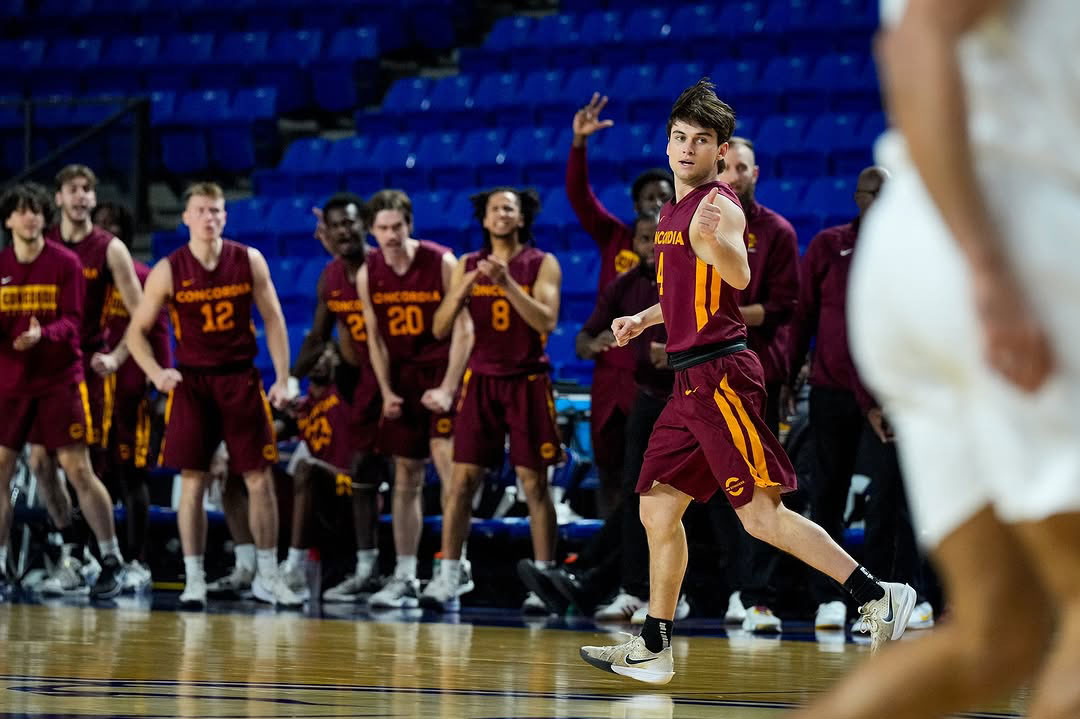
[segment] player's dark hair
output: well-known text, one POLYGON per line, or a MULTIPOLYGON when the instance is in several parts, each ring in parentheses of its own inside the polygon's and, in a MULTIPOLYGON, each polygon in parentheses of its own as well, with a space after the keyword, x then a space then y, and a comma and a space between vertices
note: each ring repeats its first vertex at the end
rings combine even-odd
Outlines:
MULTIPOLYGON (((714 84, 707 77, 703 77, 694 85, 684 90, 672 107, 666 129, 666 136, 670 137, 671 131, 675 122, 680 121, 706 129, 711 129, 716 132, 718 144, 727 143, 733 134, 735 123, 735 114, 731 107, 717 97, 714 84)), ((719 171, 724 172, 724 162, 722 157, 718 164, 719 171)))
POLYGON ((368 220, 366 224, 372 225, 378 212, 386 210, 395 210, 401 212, 407 225, 413 225, 413 213, 411 200, 404 191, 393 189, 384 189, 374 194, 367 204, 367 214, 368 220))
POLYGON ((27 182, 13 186, 6 190, 0 198, 0 220, 5 221, 16 211, 22 209, 29 209, 34 212, 43 214, 46 227, 53 223, 55 208, 45 187, 37 183, 27 182))
POLYGON ((631 197, 634 204, 637 204, 641 193, 646 185, 652 182, 666 182, 673 185, 672 175, 670 171, 659 168, 653 168, 643 172, 636 177, 631 188, 631 197))
POLYGON ((331 210, 336 209, 346 209, 351 203, 357 207, 361 220, 366 222, 366 204, 364 200, 356 194, 349 192, 340 192, 333 195, 327 200, 322 209, 324 216, 331 210))
POLYGON ((59 171, 55 177, 56 190, 60 191, 65 183, 78 178, 87 180, 91 190, 95 189, 97 184, 97 177, 93 170, 87 166, 82 164, 68 164, 59 171))
MULTIPOLYGON (((541 208, 539 194, 533 189, 519 189, 511 187, 500 186, 472 195, 470 199, 473 205, 475 218, 482 223, 486 214, 488 201, 492 195, 505 192, 516 196, 523 218, 523 225, 518 231, 518 237, 520 242, 525 245, 535 245, 532 230, 532 225, 539 213, 541 208)), ((490 253, 492 249, 490 234, 486 228, 482 228, 485 252, 490 253)))
POLYGON ((107 224, 117 224, 120 230, 118 237, 130 250, 133 243, 135 231, 135 223, 133 214, 126 206, 113 202, 104 202, 97 205, 93 211, 91 216, 94 224, 100 226, 107 224))

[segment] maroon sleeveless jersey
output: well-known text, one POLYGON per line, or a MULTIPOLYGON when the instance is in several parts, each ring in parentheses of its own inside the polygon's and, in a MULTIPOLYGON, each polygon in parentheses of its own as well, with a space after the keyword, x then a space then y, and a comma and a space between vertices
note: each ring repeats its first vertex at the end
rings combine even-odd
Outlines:
MULTIPOLYGON (((544 351, 546 337, 529 326, 505 297, 505 290, 479 273, 469 296, 468 309, 474 324, 475 342, 468 366, 473 373, 483 375, 506 376, 540 373, 550 371, 550 362, 544 351)), ((508 267, 509 277, 531 295, 541 265, 547 253, 533 247, 527 247, 510 260, 508 267)), ((465 272, 475 270, 484 253, 475 251, 465 256, 465 272)))
POLYGON ((436 340, 432 333, 434 315, 444 296, 442 268, 443 256, 450 252, 449 248, 427 241, 420 241, 411 265, 404 275, 400 276, 388 265, 381 251, 371 253, 368 257, 369 294, 378 323, 378 329, 385 343, 392 363, 439 364, 446 362, 449 355, 449 340, 436 340))
POLYGON ((104 348, 105 342, 105 320, 104 311, 108 289, 113 283, 107 260, 107 249, 114 236, 100 227, 94 226, 89 234, 78 243, 67 243, 62 238, 59 224, 46 231, 45 238, 58 243, 77 254, 82 264, 86 288, 81 334, 82 349, 87 358, 93 353, 104 348))
POLYGON ((370 364, 367 341, 367 334, 363 312, 363 304, 358 295, 354 274, 350 272, 347 263, 341 258, 335 258, 326 265, 322 274, 320 300, 335 317, 339 328, 339 339, 343 342, 348 341, 360 365, 366 366, 370 364))
POLYGON ((654 241, 658 293, 667 334, 667 351, 671 353, 746 338, 746 330, 738 304, 738 291, 722 280, 719 270, 698 258, 692 249, 689 230, 691 221, 701 200, 716 186, 718 193, 741 207, 737 197, 726 183, 714 182, 697 187, 678 202, 673 199, 663 206, 654 241))
MULTIPOLYGON (((106 348, 111 352, 123 339, 130 320, 130 316, 119 291, 115 285, 109 285, 103 312, 106 348)), ((155 358, 162 367, 171 366, 171 351, 168 338, 168 318, 163 309, 148 336, 155 358)), ((133 260, 133 264, 140 286, 144 287, 151 268, 141 261, 133 260)), ((125 364, 137 365, 130 359, 125 364)))
POLYGON ((176 361, 178 366, 208 368, 241 363, 253 363, 257 350, 254 326, 252 321, 253 279, 247 246, 224 239, 218 263, 214 270, 208 270, 195 258, 187 244, 167 256, 172 271, 173 295, 170 310, 176 341, 176 361))

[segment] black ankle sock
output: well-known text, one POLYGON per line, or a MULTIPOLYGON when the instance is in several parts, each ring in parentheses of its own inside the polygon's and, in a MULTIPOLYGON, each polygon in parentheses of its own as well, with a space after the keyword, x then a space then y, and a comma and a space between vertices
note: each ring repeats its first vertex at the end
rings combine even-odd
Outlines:
POLYGON ((860 605, 879 599, 885 595, 885 591, 874 576, 863 566, 859 565, 842 585, 860 605))
POLYGON ((670 639, 673 627, 673 621, 660 619, 647 614, 645 622, 640 635, 644 641, 647 649, 655 654, 670 646, 670 639))

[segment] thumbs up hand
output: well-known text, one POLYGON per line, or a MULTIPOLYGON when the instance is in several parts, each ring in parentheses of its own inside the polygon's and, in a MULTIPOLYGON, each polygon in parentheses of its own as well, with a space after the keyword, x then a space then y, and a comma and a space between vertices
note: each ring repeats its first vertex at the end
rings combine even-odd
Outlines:
POLYGON ((698 208, 696 220, 697 228, 702 235, 711 236, 715 234, 723 215, 721 207, 717 203, 718 190, 714 187, 709 193, 701 202, 698 208))

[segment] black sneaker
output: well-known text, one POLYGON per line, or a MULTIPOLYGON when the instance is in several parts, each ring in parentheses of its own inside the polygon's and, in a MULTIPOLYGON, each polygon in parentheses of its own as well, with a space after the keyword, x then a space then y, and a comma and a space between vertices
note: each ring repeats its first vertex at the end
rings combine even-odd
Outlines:
POLYGON ((560 571, 556 568, 548 570, 544 570, 537 568, 531 559, 521 559, 517 565, 517 572, 520 579, 530 591, 537 595, 546 606, 548 611, 554 614, 564 615, 570 604, 558 590, 550 577, 548 573, 560 571))
POLYGON ((564 597, 564 601, 575 606, 582 615, 591 615, 598 605, 599 601, 595 593, 581 579, 564 568, 549 570, 548 577, 558 592, 564 597))
POLYGON ((119 559, 114 555, 107 555, 101 562, 101 570, 96 582, 90 591, 90 598, 95 599, 110 599, 116 597, 122 591, 122 565, 119 559))

